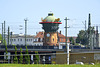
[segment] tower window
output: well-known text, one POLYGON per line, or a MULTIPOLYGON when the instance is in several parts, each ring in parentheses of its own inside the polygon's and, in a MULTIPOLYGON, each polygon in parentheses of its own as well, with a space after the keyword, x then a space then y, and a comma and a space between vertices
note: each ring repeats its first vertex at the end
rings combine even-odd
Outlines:
POLYGON ((54 37, 53 40, 54 42, 54 37))

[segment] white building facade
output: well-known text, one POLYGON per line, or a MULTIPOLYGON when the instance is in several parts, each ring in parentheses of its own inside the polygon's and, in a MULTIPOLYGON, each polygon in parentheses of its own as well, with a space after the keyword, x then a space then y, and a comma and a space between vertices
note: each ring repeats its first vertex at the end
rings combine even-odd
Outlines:
MULTIPOLYGON (((10 36, 9 40, 9 44, 12 45, 25 45, 25 35, 18 35, 20 34, 14 35, 13 33, 12 37, 10 36)), ((34 35, 27 35, 26 38, 26 45, 34 45, 34 35)), ((8 38, 6 36, 6 41, 8 45, 8 38)))
POLYGON ((43 38, 34 38, 34 45, 37 46, 43 46, 43 38))

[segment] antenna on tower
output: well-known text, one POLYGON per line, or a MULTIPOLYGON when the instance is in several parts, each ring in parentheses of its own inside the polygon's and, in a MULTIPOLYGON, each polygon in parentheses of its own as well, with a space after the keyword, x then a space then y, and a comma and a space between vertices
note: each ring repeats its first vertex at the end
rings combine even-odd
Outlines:
POLYGON ((52 13, 52 11, 49 12, 52 13))
POLYGON ((48 14, 48 16, 53 16, 53 14, 51 10, 48 14))

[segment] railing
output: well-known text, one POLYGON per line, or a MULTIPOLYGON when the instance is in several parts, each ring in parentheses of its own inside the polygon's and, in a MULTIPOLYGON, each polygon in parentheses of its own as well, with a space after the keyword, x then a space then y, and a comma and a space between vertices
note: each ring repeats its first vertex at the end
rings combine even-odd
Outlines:
MULTIPOLYGON (((39 46, 27 45, 27 48, 30 49, 59 49, 59 46, 39 46)), ((75 49, 78 50, 76 49, 81 50, 90 50, 90 48, 88 47, 75 46, 71 45, 70 47, 69 45, 69 49, 73 49, 71 50, 75 49)), ((23 48, 21 49, 26 49, 25 45, 16 45, 17 49, 23 48)), ((14 49, 15 46, 13 45, 7 45, 7 49, 14 49)), ((5 49, 5 45, 0 45, 0 49, 5 49)), ((100 50, 99 46, 98 48, 96 48, 94 47, 94 50, 100 50)), ((63 46, 62 49, 66 49, 66 46, 63 46)))
MULTIPOLYGON (((59 49, 59 47, 57 46, 39 46, 27 45, 28 50, 29 49, 59 49)), ((23 45, 16 45, 17 49, 23 48, 21 49, 26 49, 26 47, 23 45)), ((15 46, 13 45, 7 45, 7 49, 14 49, 15 46)), ((0 45, 0 49, 5 49, 5 45, 0 45)))

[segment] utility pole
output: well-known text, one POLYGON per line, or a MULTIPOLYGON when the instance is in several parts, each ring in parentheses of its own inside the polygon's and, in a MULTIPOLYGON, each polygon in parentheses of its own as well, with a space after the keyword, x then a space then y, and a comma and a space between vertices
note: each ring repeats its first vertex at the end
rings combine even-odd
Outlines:
POLYGON ((65 20, 65 38, 66 36, 65 40, 66 38, 65 46, 66 44, 67 56, 67 63, 69 66, 69 44, 67 44, 67 20, 70 20, 68 19, 67 18, 67 17, 63 20, 65 20))
POLYGON ((27 19, 24 19, 25 23, 25 45, 26 47, 26 42, 27 30, 27 19))
POLYGON ((10 29, 9 31, 9 25, 8 28, 8 46, 9 44, 9 40, 10 38, 9 33, 10 29))
POLYGON ((99 37, 98 30, 98 26, 96 26, 96 48, 99 47, 99 37))
POLYGON ((12 44, 12 32, 10 33, 11 37, 11 46, 12 44))
POLYGON ((5 20, 4 22, 4 46, 5 44, 5 20))
POLYGON ((90 20, 90 15, 89 13, 88 24, 88 38, 89 42, 88 43, 88 47, 90 47, 90 31, 91 33, 90 29, 91 25, 90 20))
POLYGON ((4 44, 3 39, 4 38, 3 33, 3 22, 2 25, 2 46, 4 44))
POLYGON ((89 13, 88 25, 88 32, 89 44, 90 49, 93 50, 93 45, 92 38, 93 36, 91 24, 91 17, 89 13))

